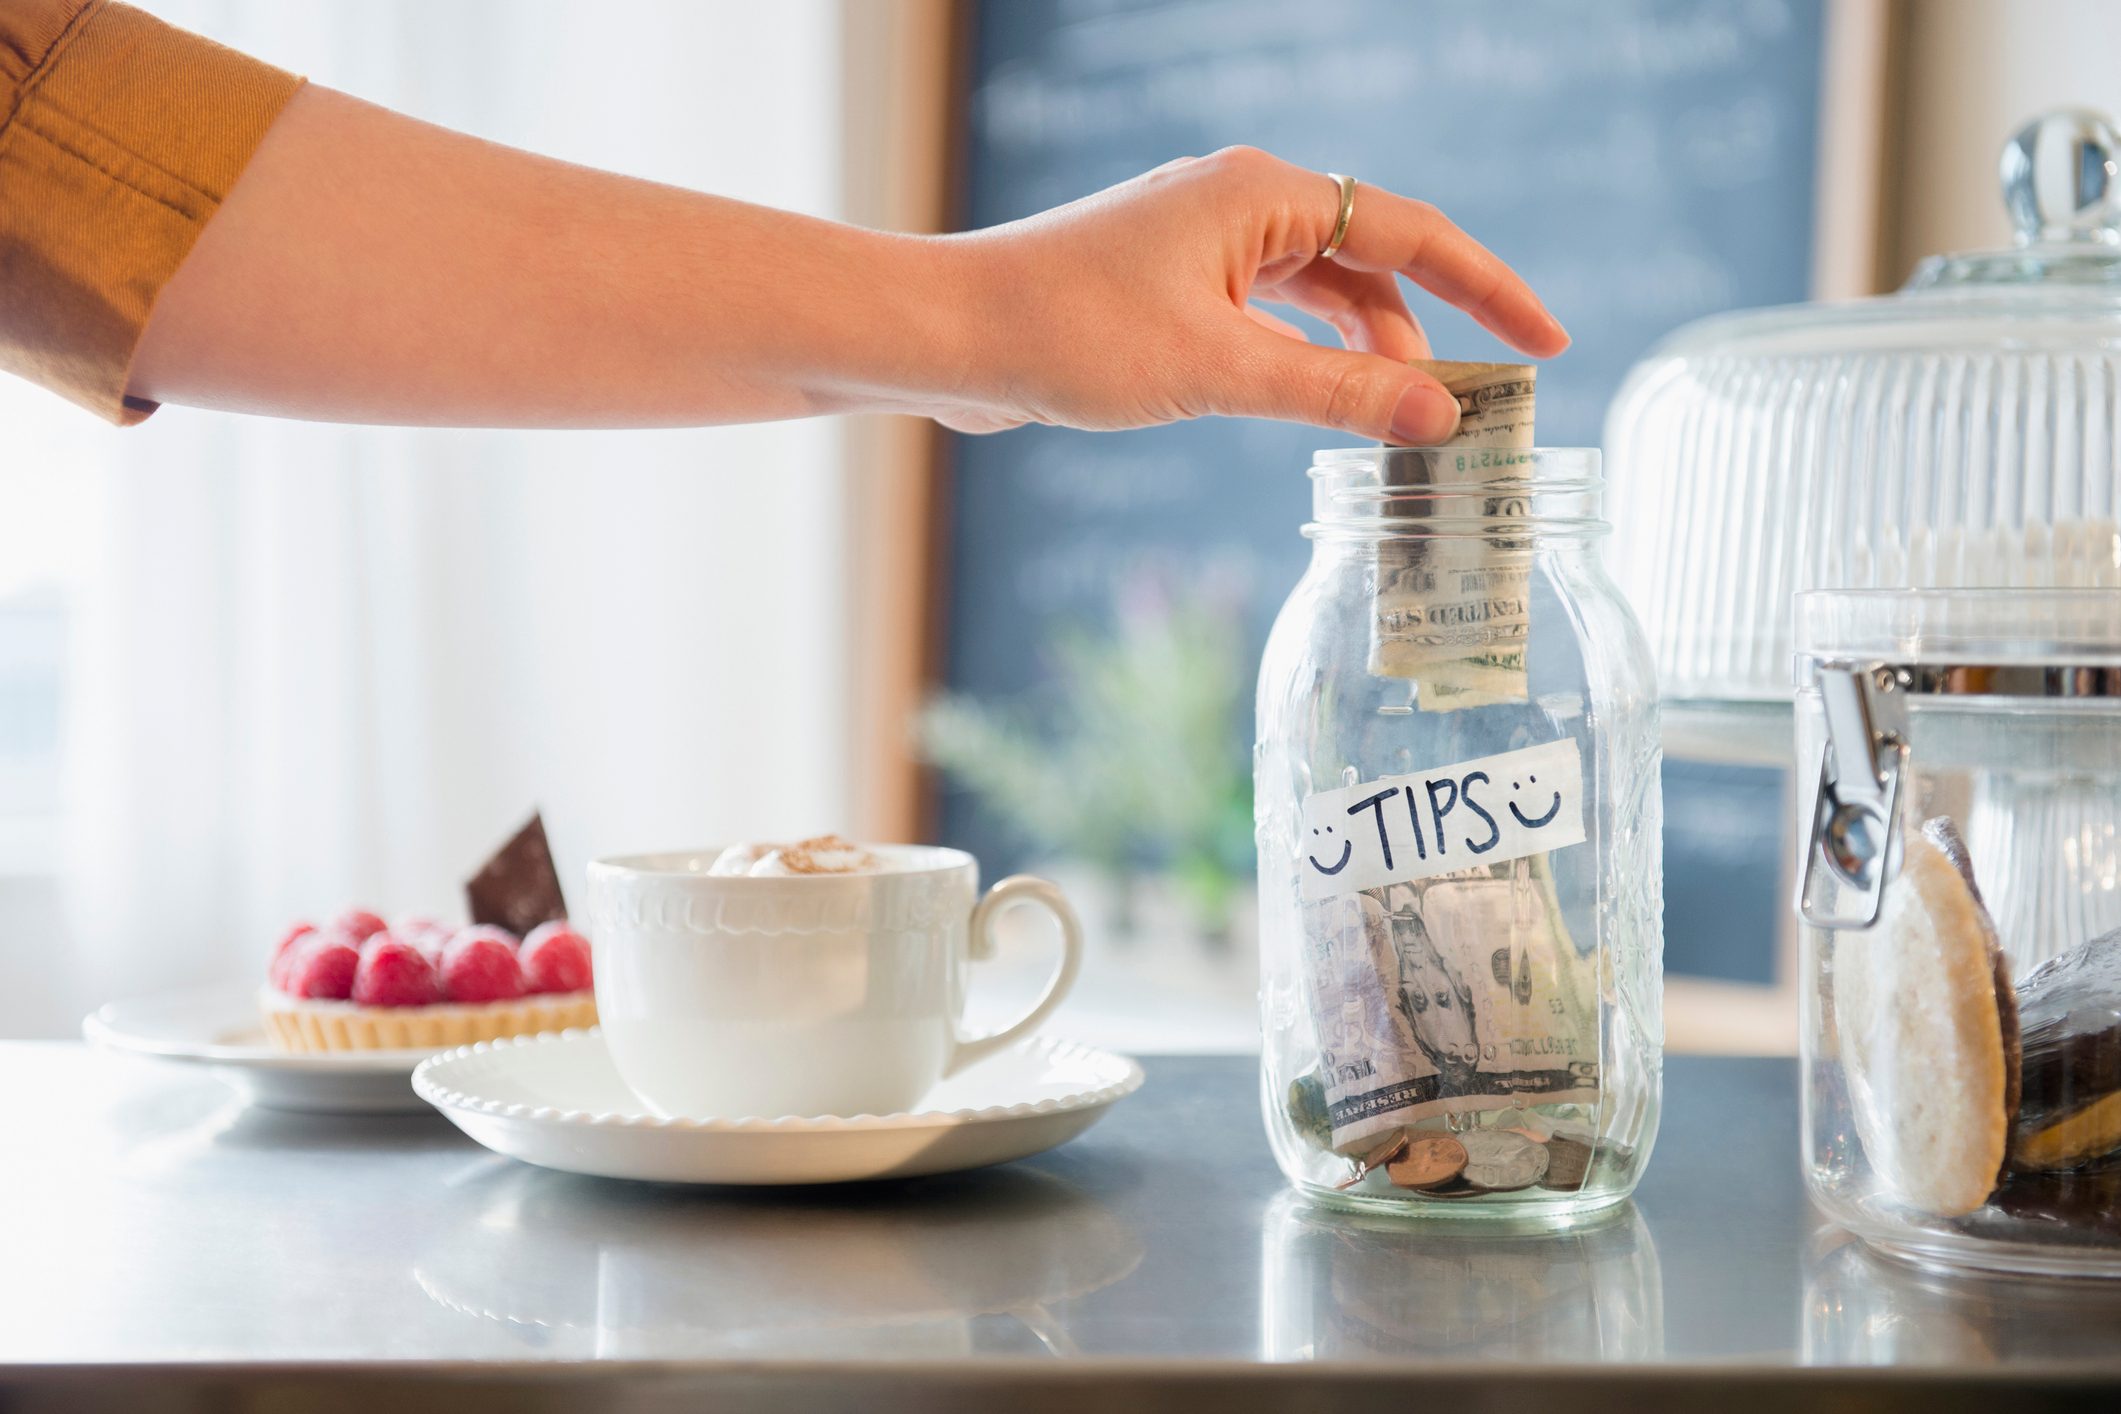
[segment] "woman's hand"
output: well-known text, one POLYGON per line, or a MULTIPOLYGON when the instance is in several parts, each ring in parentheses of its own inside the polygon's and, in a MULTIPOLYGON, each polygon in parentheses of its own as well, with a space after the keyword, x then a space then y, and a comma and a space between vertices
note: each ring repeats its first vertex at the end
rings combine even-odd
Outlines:
POLYGON ((1103 192, 1030 219, 944 241, 951 288, 973 292, 985 326, 965 336, 971 356, 951 397, 926 409, 960 431, 990 431, 1029 422, 1092 428, 1138 427, 1210 414, 1265 417, 1315 424, 1379 440, 1431 445, 1449 438, 1459 418, 1455 398, 1402 360, 1430 356, 1428 343, 1395 278, 1403 274, 1528 354, 1544 358, 1563 351, 1569 338, 1521 278, 1431 206, 1370 185, 1359 185, 1343 244, 1333 259, 1319 259, 1338 217, 1340 193, 1334 180, 1253 149, 1233 147, 1204 158, 1179 160, 1103 192), (1287 304, 1323 319, 1337 330, 1348 349, 1322 348, 1252 302, 1287 304))
POLYGON ((1031 421, 1095 428, 1141 426, 1206 414, 1286 418, 1393 441, 1440 442, 1455 426, 1456 404, 1430 379, 1398 361, 1429 352, 1394 278, 1403 273, 1533 355, 1556 354, 1568 340, 1518 277, 1430 207, 1364 185, 1338 256, 1318 260, 1339 214, 1339 188, 1326 177, 1244 148, 1172 165, 1028 221, 958 237, 886 234, 564 164, 431 126, 312 84, 290 102, 158 301, 135 355, 129 391, 137 397, 294 418, 456 426, 681 426, 853 411, 925 411, 962 430, 991 430, 1031 421), (1249 301, 1287 302, 1330 320, 1353 351, 1317 348, 1249 301))

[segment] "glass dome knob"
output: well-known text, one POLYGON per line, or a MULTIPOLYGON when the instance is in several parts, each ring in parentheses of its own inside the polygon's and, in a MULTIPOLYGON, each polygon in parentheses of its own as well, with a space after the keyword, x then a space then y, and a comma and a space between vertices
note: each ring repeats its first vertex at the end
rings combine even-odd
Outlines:
POLYGON ((1999 166, 2003 195, 2021 245, 2044 242, 2091 241, 2121 245, 2121 132, 2107 115, 2087 108, 2060 108, 2034 118, 2006 143, 1999 166))

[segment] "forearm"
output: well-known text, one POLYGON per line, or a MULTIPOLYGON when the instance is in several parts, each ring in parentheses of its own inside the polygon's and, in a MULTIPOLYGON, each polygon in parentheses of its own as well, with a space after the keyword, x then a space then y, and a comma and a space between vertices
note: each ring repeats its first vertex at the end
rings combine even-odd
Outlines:
POLYGON ((1516 273, 1427 204, 1369 187, 1355 208, 1347 185, 1246 148, 1181 160, 1039 216, 962 237, 913 237, 872 232, 564 164, 433 127, 322 89, 289 102, 157 300, 129 370, 131 397, 291 417, 416 425, 679 426, 859 410, 922 412, 970 433, 1039 422, 1094 429, 1138 427, 1209 414, 1305 420, 1366 437, 1422 444, 1445 440, 1458 421, 1457 399, 1408 361, 1430 352, 1397 280, 1408 277, 1526 352, 1550 357, 1568 337, 1516 273), (1331 322, 1351 348, 1316 348, 1252 301, 1283 302, 1331 322))
POLYGON ((866 408, 922 408, 966 379, 979 322, 971 274, 946 241, 877 233, 565 164, 420 123, 327 90, 309 89, 287 108, 159 301, 133 363, 130 392, 150 399, 282 416, 426 425, 675 426, 764 419, 866 408))

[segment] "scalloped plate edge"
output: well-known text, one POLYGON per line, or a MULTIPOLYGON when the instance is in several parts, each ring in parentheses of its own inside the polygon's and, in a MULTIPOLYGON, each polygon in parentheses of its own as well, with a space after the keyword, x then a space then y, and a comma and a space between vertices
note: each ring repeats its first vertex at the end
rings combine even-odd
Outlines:
POLYGON ((798 1117, 680 1118, 530 1105, 484 1098, 448 1081, 450 1072, 515 1048, 577 1043, 601 1035, 598 1027, 476 1043, 432 1056, 418 1064, 411 1079, 414 1092, 438 1109, 497 1119, 586 1128, 644 1130, 700 1135, 872 1133, 895 1130, 937 1129, 1097 1109, 1114 1103, 1138 1090, 1146 1078, 1140 1064, 1128 1056, 1064 1039, 1036 1037, 1023 1044, 1051 1055, 1089 1062, 1111 1071, 1113 1078, 1103 1085, 1036 1102, 947 1111, 917 1111, 885 1115, 798 1117))

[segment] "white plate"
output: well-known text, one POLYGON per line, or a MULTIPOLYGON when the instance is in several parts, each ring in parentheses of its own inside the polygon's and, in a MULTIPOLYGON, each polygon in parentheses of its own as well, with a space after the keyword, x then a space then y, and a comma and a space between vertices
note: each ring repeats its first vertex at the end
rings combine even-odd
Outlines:
POLYGON ((252 1103, 279 1109, 333 1113, 405 1113, 425 1110, 408 1083, 415 1067, 434 1052, 403 1050, 316 1054, 287 1053, 272 1046, 259 1015, 256 982, 232 982, 194 990, 110 1003, 83 1020, 83 1034, 90 1042, 109 1049, 205 1067, 246 1094, 252 1103))
POLYGON ((414 1073, 413 1088, 480 1144, 518 1160, 574 1173, 669 1182, 763 1185, 843 1182, 941 1173, 1005 1162, 1043 1152, 1080 1134, 1143 1081, 1141 1067, 1126 1057, 1064 1041, 1036 1038, 939 1083, 918 1112, 881 1116, 800 1118, 668 1119, 652 1116, 620 1079, 598 1029, 472 1045, 424 1061, 414 1073))

